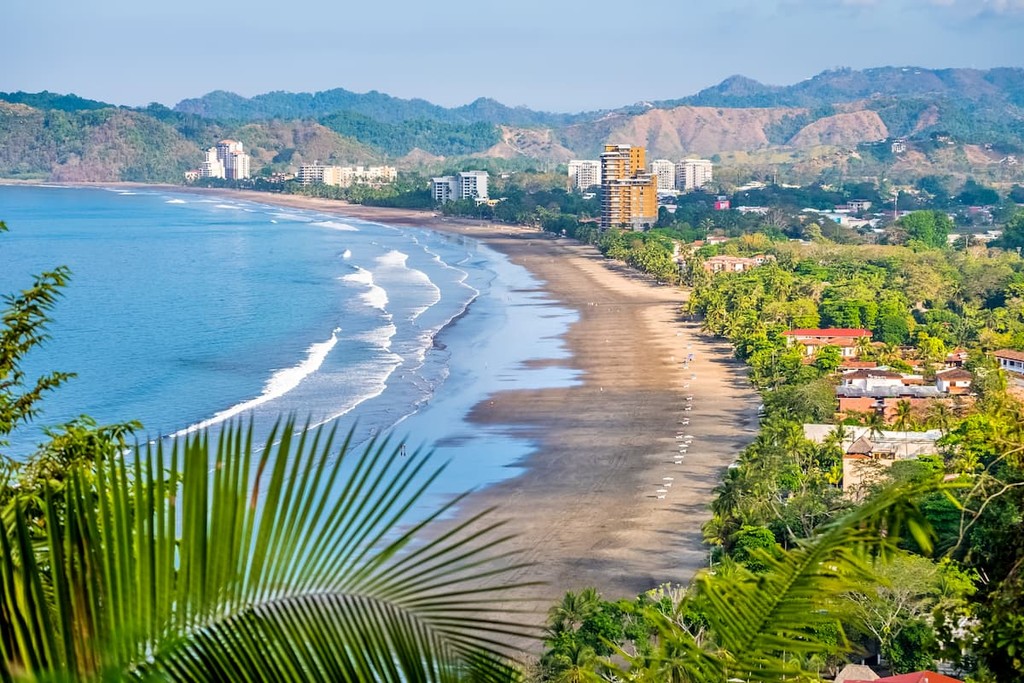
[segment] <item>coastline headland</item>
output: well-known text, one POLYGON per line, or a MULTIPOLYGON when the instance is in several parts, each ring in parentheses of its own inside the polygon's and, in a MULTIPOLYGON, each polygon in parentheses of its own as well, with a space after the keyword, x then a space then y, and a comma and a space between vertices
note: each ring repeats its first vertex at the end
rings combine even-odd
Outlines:
MULTIPOLYGON (((581 381, 569 387, 496 392, 470 411, 471 423, 528 437, 537 445, 520 475, 479 490, 463 503, 466 514, 493 506, 531 565, 514 580, 543 582, 532 594, 553 602, 565 592, 593 585, 609 598, 629 597, 665 582, 684 583, 709 560, 700 534, 714 490, 726 468, 757 433, 756 394, 727 344, 710 340, 680 314, 687 292, 657 284, 601 256, 594 248, 527 228, 442 218, 428 212, 362 206, 298 196, 216 189, 201 193, 345 216, 387 224, 419 227, 471 237, 502 253, 541 280, 549 298, 579 313, 563 339, 572 357, 558 362, 579 372, 581 381)), ((170 192, 190 192, 190 188, 145 186, 170 192)))

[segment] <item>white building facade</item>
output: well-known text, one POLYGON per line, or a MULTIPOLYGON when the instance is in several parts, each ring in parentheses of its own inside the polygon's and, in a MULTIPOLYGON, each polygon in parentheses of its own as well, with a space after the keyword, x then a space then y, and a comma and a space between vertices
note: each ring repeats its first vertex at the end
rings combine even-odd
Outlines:
POLYGON ((397 170, 393 167, 388 166, 354 167, 326 166, 316 163, 300 165, 296 178, 301 184, 321 184, 340 187, 349 187, 354 184, 380 185, 392 183, 397 179, 397 170))
POLYGON ((568 175, 573 187, 584 191, 591 187, 601 185, 601 165, 599 160, 570 160, 568 166, 568 175))
POLYGON ((702 188, 713 180, 713 165, 710 160, 702 159, 683 159, 676 164, 676 188, 685 191, 690 191, 702 188))
POLYGON ((445 203, 449 201, 468 199, 483 201, 489 199, 488 188, 489 174, 485 171, 469 171, 461 172, 454 176, 446 176, 431 178, 431 194, 435 203, 445 203))
POLYGON ((250 156, 244 152, 243 143, 230 139, 219 141, 216 147, 217 157, 224 167, 224 177, 233 180, 245 179, 250 177, 250 156))
POLYGON ((663 159, 658 159, 651 162, 651 173, 657 175, 657 187, 658 191, 670 191, 676 189, 676 164, 669 160, 663 159))

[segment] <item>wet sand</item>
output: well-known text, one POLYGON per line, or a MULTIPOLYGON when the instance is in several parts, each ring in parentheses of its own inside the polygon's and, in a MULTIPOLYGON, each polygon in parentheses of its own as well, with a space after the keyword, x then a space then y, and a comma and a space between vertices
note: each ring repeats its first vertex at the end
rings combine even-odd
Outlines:
POLYGON ((373 208, 287 195, 218 190, 213 193, 258 202, 340 214, 383 223, 413 225, 472 236, 501 252, 539 278, 552 298, 580 313, 564 339, 573 356, 563 363, 580 370, 583 382, 570 388, 499 392, 474 407, 470 419, 530 435, 538 447, 525 463, 525 473, 473 494, 463 506, 466 513, 493 506, 517 538, 513 542, 533 565, 510 580, 541 581, 539 609, 543 610, 567 591, 594 585, 608 599, 628 598, 663 583, 686 583, 709 559, 700 528, 710 516, 708 505, 725 469, 756 434, 756 395, 728 345, 710 340, 680 314, 687 292, 657 284, 601 256, 594 248, 527 229, 440 218, 426 212, 373 208), (683 367, 691 352, 695 360, 683 367))

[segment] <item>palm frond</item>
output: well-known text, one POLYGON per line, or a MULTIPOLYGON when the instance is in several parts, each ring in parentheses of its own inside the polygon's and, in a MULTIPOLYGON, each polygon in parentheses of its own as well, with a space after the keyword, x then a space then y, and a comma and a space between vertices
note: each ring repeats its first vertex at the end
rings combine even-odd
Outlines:
POLYGON ((32 536, 22 516, 0 529, 0 580, 4 593, 0 608, 1 679, 9 679, 21 672, 96 679, 113 671, 138 679, 276 681, 401 680, 405 681, 510 680, 509 642, 538 635, 512 620, 516 613, 504 606, 498 618, 497 600, 528 584, 508 582, 506 575, 524 566, 503 549, 508 538, 486 512, 459 523, 444 520, 462 499, 455 498, 429 514, 421 509, 424 495, 443 470, 418 453, 403 458, 384 441, 373 441, 358 457, 351 452, 351 434, 335 449, 336 432, 299 430, 291 420, 273 433, 261 453, 255 456, 251 429, 225 428, 214 445, 205 433, 96 462, 94 478, 76 471, 46 518, 47 549, 40 559, 24 545, 32 536))

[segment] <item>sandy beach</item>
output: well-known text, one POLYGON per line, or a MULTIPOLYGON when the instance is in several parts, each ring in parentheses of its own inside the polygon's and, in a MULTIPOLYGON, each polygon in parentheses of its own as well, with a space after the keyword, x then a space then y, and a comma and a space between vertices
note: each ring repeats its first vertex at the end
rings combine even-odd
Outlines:
POLYGON ((469 507, 497 506, 501 517, 507 518, 520 546, 535 566, 520 579, 544 581, 552 602, 566 591, 594 585, 609 598, 630 597, 664 582, 685 583, 708 559, 699 528, 709 517, 707 506, 724 470, 755 434, 757 397, 727 344, 717 343, 700 334, 697 323, 685 321, 680 312, 687 292, 655 283, 603 257, 594 248, 527 229, 439 218, 429 213, 340 204, 335 201, 240 192, 231 196, 384 222, 414 225, 469 235, 498 250, 542 280, 550 296, 581 315, 565 337, 573 358, 568 363, 582 372, 583 384, 571 388, 499 393, 474 408, 471 420, 528 430, 539 447, 526 464, 526 473, 476 493, 469 507), (695 359, 683 366, 690 353, 695 359))
MULTIPOLYGON (((681 311, 687 292, 655 283, 603 257, 594 248, 529 229, 444 218, 425 212, 349 205, 336 201, 241 191, 210 190, 214 194, 263 203, 313 210, 391 224, 411 225, 472 236, 504 254, 542 281, 549 297, 580 314, 564 338, 572 357, 563 362, 581 373, 582 382, 569 388, 500 392, 479 403, 470 414, 471 421, 527 434, 538 447, 524 464, 524 473, 475 493, 465 504, 465 513, 493 506, 517 538, 514 542, 533 566, 513 579, 541 582, 542 611, 567 591, 594 585, 608 599, 628 598, 663 583, 686 583, 709 559, 701 540, 701 526, 710 516, 708 505, 725 469, 755 434, 757 397, 728 346, 701 335, 697 323, 684 320, 681 311)), ((188 189, 170 186, 161 189, 180 192, 188 189)))

